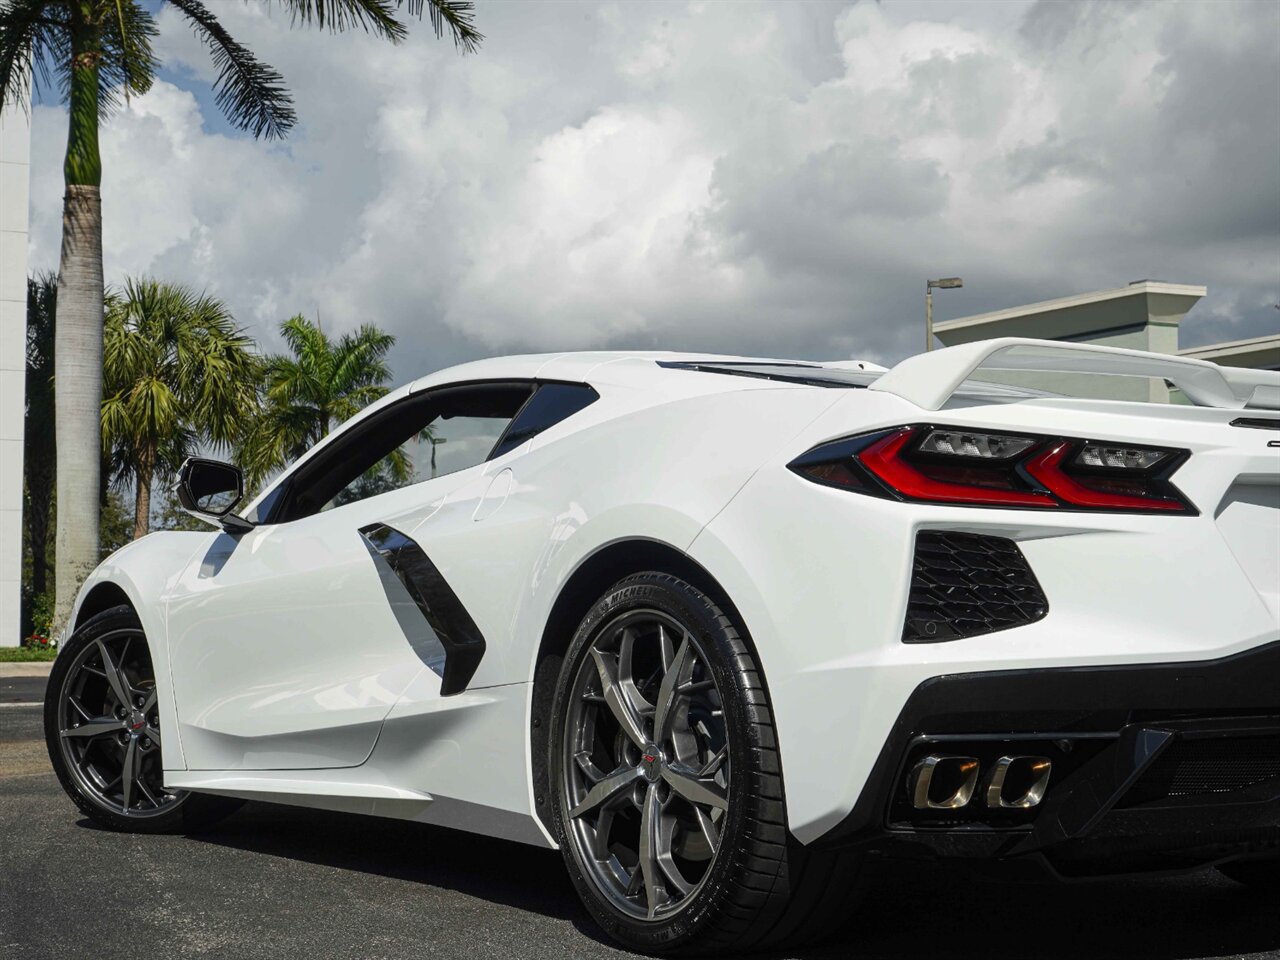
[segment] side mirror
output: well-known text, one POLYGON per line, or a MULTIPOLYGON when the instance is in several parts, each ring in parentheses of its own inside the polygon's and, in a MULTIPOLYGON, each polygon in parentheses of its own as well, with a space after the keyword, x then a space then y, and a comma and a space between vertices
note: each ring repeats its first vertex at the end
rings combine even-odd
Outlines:
POLYGON ((253 529, 253 523, 231 512, 244 496, 243 474, 237 466, 218 461, 192 457, 186 460, 180 469, 175 489, 181 506, 186 512, 214 524, 231 533, 253 529))

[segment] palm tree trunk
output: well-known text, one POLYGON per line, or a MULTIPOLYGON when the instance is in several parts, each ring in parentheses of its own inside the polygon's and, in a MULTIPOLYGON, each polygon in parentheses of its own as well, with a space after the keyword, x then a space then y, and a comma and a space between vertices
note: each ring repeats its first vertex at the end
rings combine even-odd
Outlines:
POLYGON ((136 540, 149 533, 149 510, 156 455, 154 444, 149 444, 141 451, 135 474, 136 495, 134 528, 132 538, 136 540))
POLYGON ((98 561, 99 494, 101 451, 100 417, 102 392, 103 311, 102 225, 100 189, 101 167, 98 146, 98 100, 100 33, 91 2, 81 0, 71 5, 72 65, 69 99, 69 132, 64 172, 66 184, 55 334, 55 427, 57 466, 57 487, 54 631, 59 634, 67 625, 77 590, 98 561))

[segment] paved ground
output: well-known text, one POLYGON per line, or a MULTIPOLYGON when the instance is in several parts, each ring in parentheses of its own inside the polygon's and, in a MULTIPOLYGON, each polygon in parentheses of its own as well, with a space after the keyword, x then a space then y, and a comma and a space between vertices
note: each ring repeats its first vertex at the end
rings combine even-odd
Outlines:
MULTIPOLYGON (((433 828, 251 803, 214 832, 200 837, 134 837, 97 830, 64 799, 50 770, 40 735, 38 707, 14 705, 40 699, 43 679, 0 679, 0 956, 7 960, 152 957, 326 958, 606 958, 628 956, 601 942, 576 900, 555 853, 433 828)), ((983 882, 957 874, 880 869, 863 909, 837 944, 800 954, 813 960, 860 957, 866 960, 1013 957, 1019 960, 1280 958, 1280 904, 1209 873, 1174 879, 1064 886, 983 882)))

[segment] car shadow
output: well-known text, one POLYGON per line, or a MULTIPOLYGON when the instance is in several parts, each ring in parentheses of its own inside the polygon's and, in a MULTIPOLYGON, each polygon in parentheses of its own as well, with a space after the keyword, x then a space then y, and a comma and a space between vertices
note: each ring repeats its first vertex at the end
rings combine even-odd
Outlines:
MULTIPOLYGON (((1172 960, 1265 953, 1280 950, 1280 916, 1274 893, 1248 889, 1209 871, 1168 878, 1099 880, 1073 883, 1005 881, 981 877, 961 868, 880 862, 868 867, 865 892, 845 929, 828 943, 769 955, 776 960, 922 960, 1008 957, 1020 960, 1107 960, 1172 960)), ((557 852, 433 826, 252 802, 214 829, 191 839, 258 854, 422 884, 466 894, 496 904, 566 920, 586 937, 611 946, 579 903, 557 852)))

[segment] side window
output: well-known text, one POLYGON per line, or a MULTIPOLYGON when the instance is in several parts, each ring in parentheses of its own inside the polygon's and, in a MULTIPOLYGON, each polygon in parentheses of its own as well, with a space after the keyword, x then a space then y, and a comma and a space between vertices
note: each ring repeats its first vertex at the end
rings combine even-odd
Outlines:
POLYGON ((415 394, 381 410, 343 432, 286 479, 279 495, 273 494, 268 523, 287 522, 481 463, 530 397, 536 385, 526 380, 445 387, 415 394))
POLYGON ((534 394, 523 406, 492 450, 488 458, 492 459, 507 453, 532 437, 571 416, 597 400, 599 396, 593 388, 585 384, 548 382, 540 384, 534 394))

